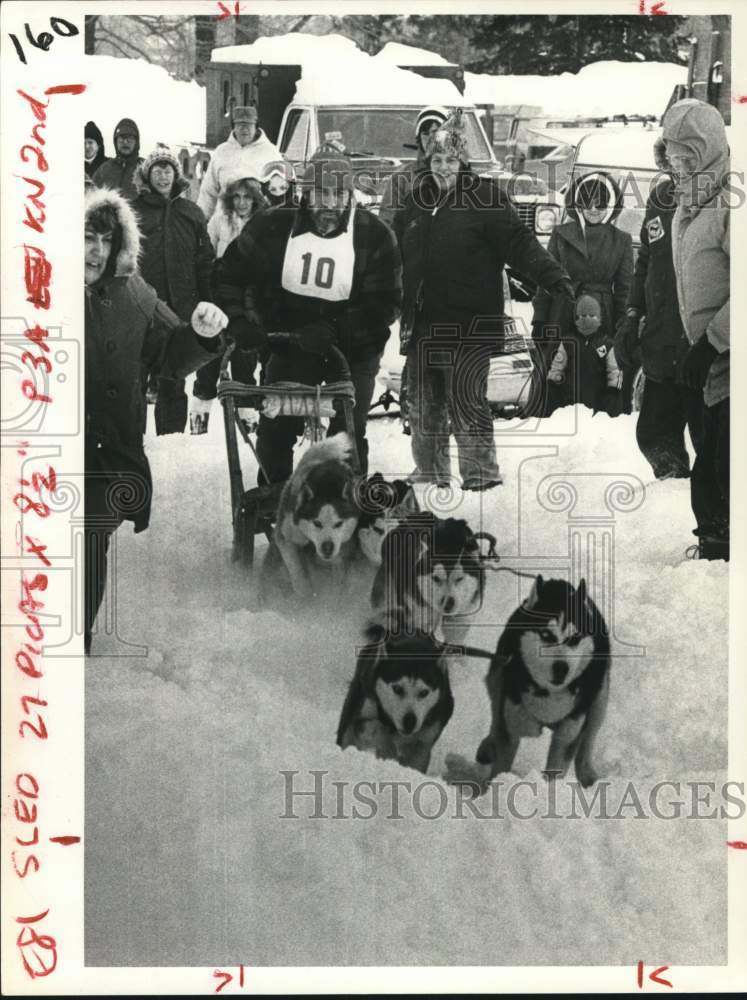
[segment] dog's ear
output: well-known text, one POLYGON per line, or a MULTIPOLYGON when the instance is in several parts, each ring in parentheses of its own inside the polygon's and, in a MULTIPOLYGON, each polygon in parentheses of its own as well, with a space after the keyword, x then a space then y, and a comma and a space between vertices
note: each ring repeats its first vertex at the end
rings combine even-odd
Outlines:
POLYGON ((419 505, 414 491, 409 484, 401 483, 404 490, 403 494, 397 505, 398 509, 403 513, 415 513, 419 512, 419 505))
POLYGON ((538 574, 533 584, 529 595, 525 602, 525 606, 528 610, 534 608, 537 604, 540 598, 542 589, 544 582, 542 576, 538 574))
POLYGON ((342 490, 342 494, 343 499, 349 502, 355 502, 354 491, 354 484, 352 479, 348 479, 345 483, 342 490))
POLYGON ((579 603, 583 605, 586 601, 587 596, 586 583, 585 579, 581 577, 577 590, 577 595, 579 603))
POLYGON ((295 509, 298 510, 304 502, 310 501, 313 497, 313 490, 308 482, 304 482, 301 487, 297 495, 295 509))

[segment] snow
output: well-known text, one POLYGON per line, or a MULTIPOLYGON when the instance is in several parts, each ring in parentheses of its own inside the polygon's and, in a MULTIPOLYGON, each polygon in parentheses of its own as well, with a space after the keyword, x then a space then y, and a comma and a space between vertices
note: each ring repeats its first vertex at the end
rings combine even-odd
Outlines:
POLYGON ((465 98, 474 104, 519 105, 540 106, 547 115, 604 116, 618 114, 662 115, 675 86, 686 81, 688 68, 677 64, 653 62, 626 62, 607 60, 588 64, 576 74, 566 73, 546 76, 532 75, 494 75, 465 73, 465 98))
POLYGON ((164 68, 143 61, 99 55, 74 60, 76 80, 84 68, 87 89, 79 99, 82 103, 79 107, 84 121, 94 120, 103 133, 108 157, 114 155, 113 132, 120 118, 131 117, 139 126, 141 137, 141 155, 147 155, 160 141, 172 147, 192 142, 205 143, 206 109, 205 89, 195 82, 177 81, 164 68))
POLYGON ((228 62, 302 65, 302 75, 296 86, 295 101, 301 104, 391 104, 401 106, 436 104, 461 107, 466 103, 451 81, 429 79, 399 68, 364 52, 351 40, 336 34, 318 36, 300 33, 260 38, 252 44, 215 48, 212 53, 211 62, 228 62), (345 79, 344 95, 340 91, 339 79, 345 79))
POLYGON ((430 66, 435 65, 450 66, 457 65, 450 62, 438 53, 413 46, 394 42, 387 42, 374 58, 399 66, 412 66, 419 65, 430 66))
MULTIPOLYGON (((323 800, 327 817, 336 813, 334 782, 412 780, 420 777, 388 761, 335 746, 335 734, 365 610, 365 600, 289 620, 272 611, 253 612, 251 585, 230 558, 230 505, 221 413, 216 403, 206 437, 154 436, 151 411, 147 443, 155 485, 151 528, 136 536, 127 525, 116 534, 118 637, 98 636, 87 668, 86 857, 86 963, 93 965, 476 965, 565 964, 634 965, 639 957, 658 956, 673 966, 721 964, 727 960, 725 822, 634 818, 564 820, 542 818, 545 739, 523 741, 508 787, 522 778, 540 783, 539 816, 525 820, 505 815, 498 819, 455 818, 455 793, 439 780, 447 751, 472 755, 489 722, 484 660, 466 660, 450 670, 457 708, 434 753, 422 810, 436 813, 442 788, 451 805, 441 820, 422 820, 405 797, 401 820, 387 820, 391 792, 378 794, 379 814, 370 820, 311 819, 311 799, 295 800, 296 820, 280 818, 286 809, 283 771, 296 770, 297 789, 313 788, 312 769, 329 772, 323 800), (137 656, 125 643, 147 646, 147 656, 137 656)), ((633 416, 616 419, 566 408, 540 423, 496 422, 504 486, 486 495, 456 495, 449 512, 495 534, 504 564, 548 576, 567 573, 571 547, 597 537, 596 565, 614 559, 612 694, 598 749, 614 812, 630 779, 644 802, 654 781, 725 780, 727 717, 727 566, 682 559, 692 539, 688 481, 655 482, 635 443, 633 416), (570 482, 579 499, 570 511, 558 483, 570 482), (613 513, 603 502, 615 494, 620 509, 613 513)), ((467 641, 493 649, 502 623, 528 591, 530 581, 492 572, 484 604, 467 641)), ((372 466, 390 476, 411 471, 410 443, 392 417, 370 422, 372 466)), ((242 450, 246 487, 254 483, 255 464, 246 446, 242 450)), ((517 799, 522 810, 532 807, 525 787, 517 799)), ((561 782, 558 803, 570 788, 561 782)))

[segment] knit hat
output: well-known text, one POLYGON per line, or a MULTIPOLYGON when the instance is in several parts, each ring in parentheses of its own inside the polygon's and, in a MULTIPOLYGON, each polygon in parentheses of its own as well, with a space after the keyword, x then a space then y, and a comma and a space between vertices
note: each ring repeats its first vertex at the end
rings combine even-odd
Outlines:
POLYGON ((306 167, 302 183, 305 190, 314 189, 333 189, 338 192, 345 190, 352 192, 354 187, 351 160, 337 151, 323 144, 311 157, 306 167))
POLYGON ((238 106, 233 108, 231 115, 232 124, 246 123, 252 125, 256 125, 258 118, 257 108, 251 105, 246 106, 238 106))
POLYGON ((587 294, 583 294, 577 300, 575 306, 575 311, 577 316, 581 314, 589 316, 595 316, 601 319, 601 307, 598 299, 594 296, 587 294))
POLYGON ((440 106, 428 106, 423 108, 417 117, 415 125, 415 135, 417 139, 425 128, 430 128, 433 124, 442 125, 449 119, 449 110, 440 106))
POLYGON ((85 139, 91 139, 97 142, 99 149, 103 149, 104 145, 103 135, 94 121, 88 121, 85 126, 85 130, 84 135, 85 139))
POLYGON ((429 159, 435 152, 457 157, 466 165, 469 161, 467 146, 467 139, 462 111, 458 109, 452 116, 447 119, 437 131, 429 136, 426 146, 426 155, 429 159))
POLYGON ((183 177, 181 166, 178 159, 166 144, 158 143, 153 151, 140 163, 135 172, 134 179, 135 187, 140 191, 150 187, 150 173, 153 167, 159 164, 168 164, 174 169, 175 175, 172 192, 182 191, 188 184, 183 177))

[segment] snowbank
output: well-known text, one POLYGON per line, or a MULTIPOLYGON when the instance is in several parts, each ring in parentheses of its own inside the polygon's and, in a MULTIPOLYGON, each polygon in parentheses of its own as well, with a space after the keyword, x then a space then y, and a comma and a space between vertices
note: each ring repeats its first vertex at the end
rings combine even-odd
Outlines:
POLYGON ((633 114, 662 114, 675 86, 686 82, 687 68, 674 63, 600 61, 585 66, 576 74, 565 73, 553 76, 521 75, 499 76, 465 73, 465 97, 472 103, 492 103, 498 105, 537 105, 550 114, 594 115, 633 114))
POLYGON ((337 105, 342 104, 371 103, 410 105, 442 104, 456 106, 466 103, 451 81, 427 79, 364 53, 352 40, 336 34, 320 36, 298 33, 285 35, 264 37, 249 45, 229 46, 213 49, 211 62, 235 62, 253 64, 297 64, 302 66, 302 76, 296 87, 295 100, 300 103, 337 105))
MULTIPOLYGON (((439 780, 445 752, 473 753, 489 722, 484 661, 470 660, 451 668, 456 710, 435 751, 421 811, 436 814, 441 793, 450 799, 447 815, 428 822, 405 806, 402 820, 388 820, 390 793, 380 795, 374 819, 311 819, 312 799, 293 799, 298 820, 284 819, 287 788, 311 790, 311 768, 328 772, 322 811, 329 818, 338 811, 333 782, 417 781, 416 773, 335 744, 337 720, 352 670, 365 602, 292 620, 250 610, 251 590, 230 558, 230 501, 220 408, 215 405, 206 437, 147 436, 155 486, 151 528, 137 536, 126 526, 116 535, 120 641, 148 645, 147 657, 102 636, 87 670, 86 963, 93 965, 389 965, 632 964, 638 955, 662 955, 673 965, 708 965, 726 962, 726 829, 720 820, 634 818, 571 820, 532 818, 455 818, 455 793, 439 780), (299 772, 289 787, 280 770, 299 772)), ((724 780, 727 762, 727 566, 682 560, 692 523, 687 480, 655 482, 635 443, 634 419, 563 410, 535 428, 516 421, 495 424, 505 486, 485 496, 457 494, 449 512, 496 534, 503 564, 560 576, 574 545, 605 534, 593 561, 613 568, 614 598, 606 612, 614 633, 611 706, 598 743, 614 809, 631 779, 643 795, 656 781, 724 780), (613 515, 601 500, 615 494, 619 510, 613 515), (557 479, 571 483, 577 498, 561 488, 550 488, 557 479)), ((529 581, 494 572, 467 641, 491 649, 507 616, 528 591, 529 581)), ((370 422, 371 464, 390 476, 411 470, 410 442, 389 417, 370 422)), ((539 783, 548 741, 525 740, 507 786, 522 778, 539 783)), ((257 472, 248 449, 242 449, 246 482, 257 472)), ((349 787, 341 813, 352 813, 349 787)))
POLYGON ((81 97, 79 108, 84 121, 94 120, 101 130, 105 141, 107 155, 114 156, 113 133, 116 125, 122 117, 132 118, 139 126, 141 137, 141 154, 146 155, 160 142, 173 146, 184 143, 205 141, 206 113, 206 90, 197 83, 177 81, 164 69, 139 59, 135 60, 99 55, 75 60, 76 79, 83 73, 87 89, 81 97))
POLYGON ((450 62, 438 53, 413 46, 389 41, 373 58, 398 66, 435 65, 452 66, 457 64, 450 62))

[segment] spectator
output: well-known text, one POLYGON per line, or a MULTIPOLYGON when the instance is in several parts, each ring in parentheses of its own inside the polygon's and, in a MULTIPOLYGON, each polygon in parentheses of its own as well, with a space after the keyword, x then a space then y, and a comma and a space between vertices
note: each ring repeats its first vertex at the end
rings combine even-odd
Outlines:
MULTIPOLYGON (((353 193, 352 166, 347 158, 324 147, 312 156, 304 176, 302 196, 298 207, 280 207, 263 211, 251 218, 218 265, 217 298, 231 319, 229 332, 243 348, 262 346, 265 332, 291 332, 291 344, 285 349, 272 345, 266 373, 266 382, 289 381, 312 384, 339 378, 338 369, 329 352, 336 345, 348 361, 355 390, 354 422, 357 449, 364 473, 367 466, 366 422, 380 360, 391 323, 398 317, 401 301, 401 262, 392 231, 369 211, 357 210, 353 193)), ((292 474, 292 447, 304 421, 286 417, 270 418, 260 415, 257 454, 270 482, 282 482, 292 474)), ((345 428, 338 417, 330 423, 330 434, 345 428)))
POLYGON ((140 139, 139 131, 135 122, 128 118, 123 118, 116 127, 114 133, 114 141, 115 155, 113 159, 108 159, 98 167, 94 175, 94 181, 97 186, 116 190, 132 203, 137 195, 134 179, 135 171, 143 161, 139 155, 140 139))
MULTIPOLYGON (((633 266, 632 237, 613 225, 622 208, 622 193, 612 178, 601 171, 585 175, 570 185, 565 197, 566 212, 570 220, 555 227, 548 243, 548 252, 559 262, 570 277, 576 297, 590 292, 599 300, 602 310, 602 328, 611 336, 624 316, 631 283, 633 266)), ((547 361, 554 350, 553 336, 574 337, 573 311, 570 305, 551 298, 545 290, 539 289, 534 300, 533 336, 538 344, 541 357, 547 361)), ((630 412, 629 398, 634 374, 633 369, 624 369, 623 394, 623 411, 630 412)))
POLYGON ((663 137, 674 177, 677 206, 672 226, 672 245, 680 313, 690 348, 681 366, 684 384, 703 393, 702 433, 691 475, 691 496, 700 558, 729 559, 730 389, 730 222, 727 191, 730 156, 723 119, 715 107, 693 98, 676 102, 666 113, 663 124, 663 137))
POLYGON ((264 167, 270 162, 282 159, 280 152, 257 125, 257 109, 251 106, 234 108, 232 114, 232 131, 227 140, 219 145, 213 153, 201 184, 197 203, 209 221, 216 209, 220 195, 232 181, 245 177, 260 178, 264 167))
POLYGON ((93 625, 104 594, 109 538, 123 520, 133 520, 136 533, 148 527, 153 482, 143 444, 146 410, 143 388, 145 371, 152 370, 179 379, 214 357, 221 347, 219 333, 227 319, 212 303, 196 303, 189 325, 180 321, 136 271, 140 238, 135 216, 125 199, 115 191, 90 189, 85 198, 85 650, 90 652, 93 625), (124 503, 115 503, 118 490, 124 503))
POLYGON ((615 353, 619 363, 628 368, 636 368, 642 363, 645 379, 641 405, 636 427, 637 443, 650 464, 657 479, 690 477, 690 462, 685 443, 684 431, 687 424, 696 453, 699 445, 702 419, 702 393, 683 384, 681 372, 682 363, 689 347, 680 315, 672 253, 672 224, 676 207, 674 183, 662 140, 657 140, 654 151, 657 168, 666 173, 649 196, 640 235, 640 243, 625 315, 615 337, 615 353))
MULTIPOLYGON (((214 255, 203 214, 195 204, 183 195, 189 184, 183 177, 178 160, 165 145, 159 145, 141 164, 135 176, 135 184, 139 192, 133 206, 139 217, 143 249, 140 265, 141 276, 155 289, 158 296, 183 320, 188 320, 198 302, 212 300, 211 279, 214 255)), ((188 402, 183 380, 174 381, 162 376, 158 382, 155 418, 158 433, 182 433, 186 427, 188 402)))
POLYGON ((99 166, 108 161, 105 153, 103 136, 95 122, 90 121, 85 124, 84 142, 85 172, 87 177, 92 178, 99 166))
POLYGON ((260 176, 262 193, 271 208, 280 206, 291 207, 295 205, 295 188, 296 177, 293 165, 285 159, 281 159, 266 164, 260 176))
POLYGON ((394 227, 402 249, 404 266, 403 347, 407 352, 408 390, 413 453, 416 465, 412 480, 442 483, 450 481, 449 440, 450 424, 457 442, 460 469, 464 490, 483 490, 502 483, 496 458, 492 417, 486 395, 490 356, 500 350, 503 333, 503 266, 508 262, 547 289, 571 299, 572 291, 563 270, 522 223, 503 192, 488 179, 480 178, 469 169, 466 138, 459 112, 429 138, 424 169, 416 173, 405 208, 395 216, 394 227))
POLYGON ((596 412, 603 411, 612 417, 619 414, 622 377, 616 361, 612 337, 603 327, 601 307, 597 297, 583 294, 576 302, 573 334, 560 343, 551 361, 548 377, 553 386, 563 390, 557 394, 557 405, 580 403, 596 412))
POLYGON ((422 109, 415 122, 415 145, 416 155, 415 159, 396 170, 383 181, 380 192, 379 219, 393 226, 396 214, 403 208, 412 189, 413 179, 417 172, 424 170, 427 154, 427 145, 431 136, 449 117, 449 112, 445 107, 429 106, 422 109))
MULTIPOLYGON (((229 184, 220 199, 222 211, 217 211, 208 224, 208 231, 218 260, 222 257, 229 244, 238 237, 249 218, 257 211, 268 206, 258 181, 253 178, 243 178, 229 184)), ((211 405, 217 394, 217 384, 220 373, 221 359, 216 359, 201 368, 196 377, 193 389, 193 398, 190 410, 190 430, 193 435, 207 433, 211 405)), ((232 379, 247 384, 253 384, 257 358, 257 351, 243 351, 235 346, 230 359, 232 379)), ((247 407, 239 407, 239 418, 246 421, 247 430, 254 430, 253 411, 247 407)))

